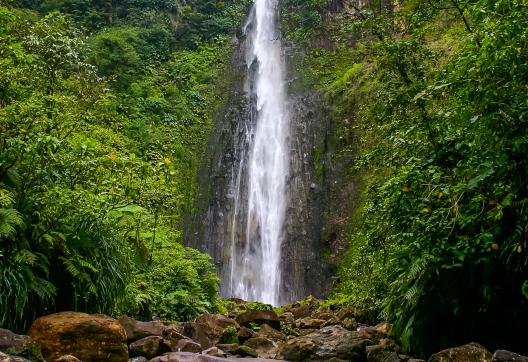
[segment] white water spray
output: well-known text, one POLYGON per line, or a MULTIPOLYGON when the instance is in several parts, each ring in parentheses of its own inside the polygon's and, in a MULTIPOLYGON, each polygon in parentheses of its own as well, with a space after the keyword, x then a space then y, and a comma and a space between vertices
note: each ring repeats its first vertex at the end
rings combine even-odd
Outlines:
POLYGON ((246 141, 249 146, 249 153, 246 164, 244 150, 240 151, 241 159, 233 178, 234 206, 231 229, 230 292, 231 296, 275 305, 279 304, 279 293, 281 282, 281 248, 286 208, 286 184, 289 171, 289 150, 287 142, 289 129, 289 118, 286 103, 284 80, 284 66, 280 38, 277 28, 277 0, 254 0, 254 7, 245 29, 250 43, 247 49, 247 59, 248 69, 256 62, 257 72, 253 80, 252 90, 256 99, 256 123, 246 132, 246 141), (238 233, 235 225, 239 222, 244 222, 245 231, 238 233), (247 175, 247 182, 242 182, 243 175, 247 175), (242 190, 242 185, 247 186, 247 190, 242 190), (243 191, 247 198, 241 197, 243 191), (240 204, 247 201, 247 205, 240 204))

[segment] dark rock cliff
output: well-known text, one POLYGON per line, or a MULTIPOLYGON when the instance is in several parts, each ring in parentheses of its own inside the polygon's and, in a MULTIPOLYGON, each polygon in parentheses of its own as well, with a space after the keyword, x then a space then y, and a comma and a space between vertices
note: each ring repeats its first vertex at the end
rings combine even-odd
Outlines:
MULTIPOLYGON (((320 297, 326 296, 330 291, 338 257, 342 251, 339 242, 345 240, 342 220, 349 214, 353 183, 345 182, 344 162, 333 157, 334 124, 320 94, 312 89, 302 86, 302 74, 295 69, 293 58, 303 55, 294 47, 288 47, 285 52, 288 69, 288 88, 291 117, 290 146, 290 176, 288 182, 288 202, 281 265, 282 272, 281 303, 293 301, 311 294, 320 297)), ((197 209, 190 217, 186 232, 186 243, 211 255, 221 278, 221 294, 228 297, 229 271, 231 238, 229 232, 233 218, 235 186, 233 181, 239 163, 245 156, 244 148, 248 146, 243 131, 252 119, 252 103, 245 54, 245 45, 242 36, 234 37, 234 47, 230 77, 230 92, 226 106, 216 117, 216 124, 198 180, 199 193, 197 209)), ((236 230, 239 236, 243 235, 242 227, 236 230)), ((241 181, 244 188, 245 178, 242 174, 241 181)))

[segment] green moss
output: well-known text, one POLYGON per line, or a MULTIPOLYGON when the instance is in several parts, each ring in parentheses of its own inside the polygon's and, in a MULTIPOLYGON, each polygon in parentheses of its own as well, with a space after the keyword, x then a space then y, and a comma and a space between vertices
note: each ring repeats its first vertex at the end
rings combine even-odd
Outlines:
POLYGON ((221 337, 220 335, 219 343, 224 344, 239 344, 238 333, 236 328, 232 326, 230 326, 223 330, 221 337))

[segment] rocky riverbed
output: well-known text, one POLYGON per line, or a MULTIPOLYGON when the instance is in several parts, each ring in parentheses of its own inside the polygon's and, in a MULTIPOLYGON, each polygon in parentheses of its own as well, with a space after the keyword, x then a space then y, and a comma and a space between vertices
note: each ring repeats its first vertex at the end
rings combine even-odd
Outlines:
MULTIPOLYGON (((4 329, 0 329, 0 362, 104 362, 218 362, 227 361, 250 362, 280 361, 385 362, 424 362, 426 361, 403 354, 396 341, 389 337, 390 327, 387 323, 371 326, 360 324, 362 314, 352 307, 330 308, 312 298, 274 310, 263 305, 230 300, 227 314, 206 314, 198 316, 193 322, 173 323, 158 321, 137 321, 126 316, 116 319, 103 315, 93 315, 75 312, 63 312, 41 317, 34 321, 27 335, 19 335, 4 329)), ((429 357, 428 362, 528 362, 528 358, 508 351, 499 350, 492 354, 479 344, 472 343, 441 351, 429 357)))

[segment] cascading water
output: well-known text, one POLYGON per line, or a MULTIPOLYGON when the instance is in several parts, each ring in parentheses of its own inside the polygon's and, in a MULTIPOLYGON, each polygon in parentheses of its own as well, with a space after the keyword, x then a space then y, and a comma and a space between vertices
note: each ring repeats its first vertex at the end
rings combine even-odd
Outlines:
POLYGON ((275 305, 279 304, 279 293, 281 282, 281 248, 286 208, 286 186, 289 169, 289 149, 288 145, 289 119, 286 101, 284 81, 284 63, 279 33, 277 29, 277 0, 255 0, 251 15, 245 27, 247 41, 248 89, 253 107, 250 118, 239 132, 244 134, 236 147, 238 163, 233 170, 231 185, 233 208, 230 230, 230 268, 229 283, 227 295, 244 299, 258 301, 275 305))

